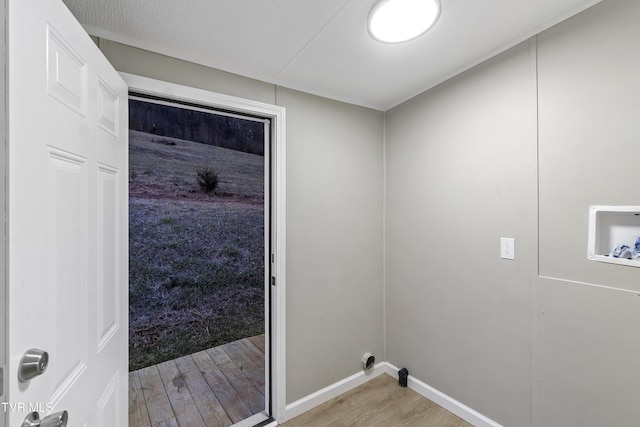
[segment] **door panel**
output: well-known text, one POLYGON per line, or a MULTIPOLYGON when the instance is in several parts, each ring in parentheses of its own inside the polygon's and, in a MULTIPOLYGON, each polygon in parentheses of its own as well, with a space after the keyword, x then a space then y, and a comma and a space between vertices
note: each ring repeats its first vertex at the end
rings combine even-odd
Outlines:
POLYGON ((97 206, 98 224, 102 224, 98 227, 97 282, 97 322, 98 352, 107 345, 121 326, 120 321, 122 308, 119 303, 120 293, 120 286, 113 286, 118 280, 119 265, 117 261, 120 257, 118 240, 120 224, 118 220, 120 175, 119 171, 106 165, 98 164, 97 206))
POLYGON ((69 411, 69 426, 127 426, 128 330, 127 314, 128 240, 127 209, 128 173, 127 86, 66 8, 59 0, 9 0, 8 61, 9 110, 8 279, 8 402, 22 404, 7 412, 8 425, 20 425, 29 412, 37 410, 43 418, 47 412, 69 411), (17 372, 22 355, 28 348, 39 348, 49 353, 49 364, 45 373, 27 382, 19 382, 17 372))
POLYGON ((53 347, 43 349, 56 356, 56 363, 51 364, 49 373, 55 380, 54 397, 60 394, 74 382, 76 378, 86 367, 85 341, 77 337, 85 337, 86 297, 84 286, 86 279, 85 264, 82 260, 86 252, 85 242, 87 237, 86 226, 84 219, 86 167, 84 159, 60 151, 52 147, 46 147, 49 153, 47 216, 47 235, 48 245, 46 257, 46 270, 48 274, 46 292, 51 317, 46 323, 53 347), (68 311, 66 307, 75 307, 68 311))
POLYGON ((48 94, 85 118, 86 108, 87 65, 84 59, 76 54, 70 44, 52 27, 47 25, 46 29, 47 33, 47 74, 48 94))

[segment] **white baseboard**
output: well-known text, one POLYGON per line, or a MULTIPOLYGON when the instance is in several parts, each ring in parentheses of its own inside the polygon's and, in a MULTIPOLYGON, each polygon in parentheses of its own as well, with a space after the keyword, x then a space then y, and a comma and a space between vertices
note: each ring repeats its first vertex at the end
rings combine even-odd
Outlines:
MULTIPOLYGON (((460 402, 434 388, 419 380, 409 375, 408 380, 408 388, 413 390, 476 427, 501 427, 503 426, 460 402)), ((387 372, 386 373, 392 376, 397 377, 399 369, 390 363, 384 362, 386 366, 387 372)))
POLYGON ((310 410, 356 387, 365 383, 371 379, 383 374, 387 373, 386 362, 376 364, 372 369, 366 371, 362 371, 324 388, 294 402, 285 406, 286 420, 289 420, 310 410))
MULTIPOLYGON (((384 373, 397 378, 399 368, 387 362, 377 363, 371 371, 363 371, 353 375, 313 393, 286 406, 285 410, 286 416, 286 421, 304 413, 384 373)), ((498 423, 494 421, 410 375, 408 379, 408 387, 476 427, 503 427, 498 423)))

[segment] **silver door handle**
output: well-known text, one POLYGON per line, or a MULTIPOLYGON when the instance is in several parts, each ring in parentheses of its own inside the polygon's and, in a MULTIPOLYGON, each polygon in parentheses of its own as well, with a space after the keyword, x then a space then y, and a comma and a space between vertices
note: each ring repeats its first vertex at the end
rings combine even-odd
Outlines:
POLYGON ((48 352, 33 348, 26 351, 21 360, 18 371, 18 377, 21 382, 26 382, 44 373, 47 369, 49 356, 48 357, 48 352))
POLYGON ((39 413, 35 412, 30 413, 24 421, 21 427, 66 427, 68 419, 68 413, 66 410, 46 416, 44 419, 40 420, 39 413))

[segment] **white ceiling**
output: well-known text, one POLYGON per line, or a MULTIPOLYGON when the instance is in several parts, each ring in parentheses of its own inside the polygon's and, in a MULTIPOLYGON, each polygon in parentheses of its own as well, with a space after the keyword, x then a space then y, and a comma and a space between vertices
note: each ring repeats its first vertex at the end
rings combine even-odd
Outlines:
POLYGON ((367 32, 367 17, 376 0, 62 0, 90 34, 133 46, 290 88, 384 111, 440 83, 480 62, 601 1, 597 0, 441 0, 442 10, 440 19, 432 29, 420 38, 403 44, 382 44, 372 39, 367 32))

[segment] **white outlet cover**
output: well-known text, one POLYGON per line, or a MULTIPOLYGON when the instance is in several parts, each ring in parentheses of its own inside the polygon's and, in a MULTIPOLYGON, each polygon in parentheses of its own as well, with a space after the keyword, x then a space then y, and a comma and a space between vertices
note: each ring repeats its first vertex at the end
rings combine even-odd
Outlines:
POLYGON ((515 238, 501 238, 500 240, 501 246, 501 250, 500 255, 502 259, 506 259, 515 260, 515 238))

